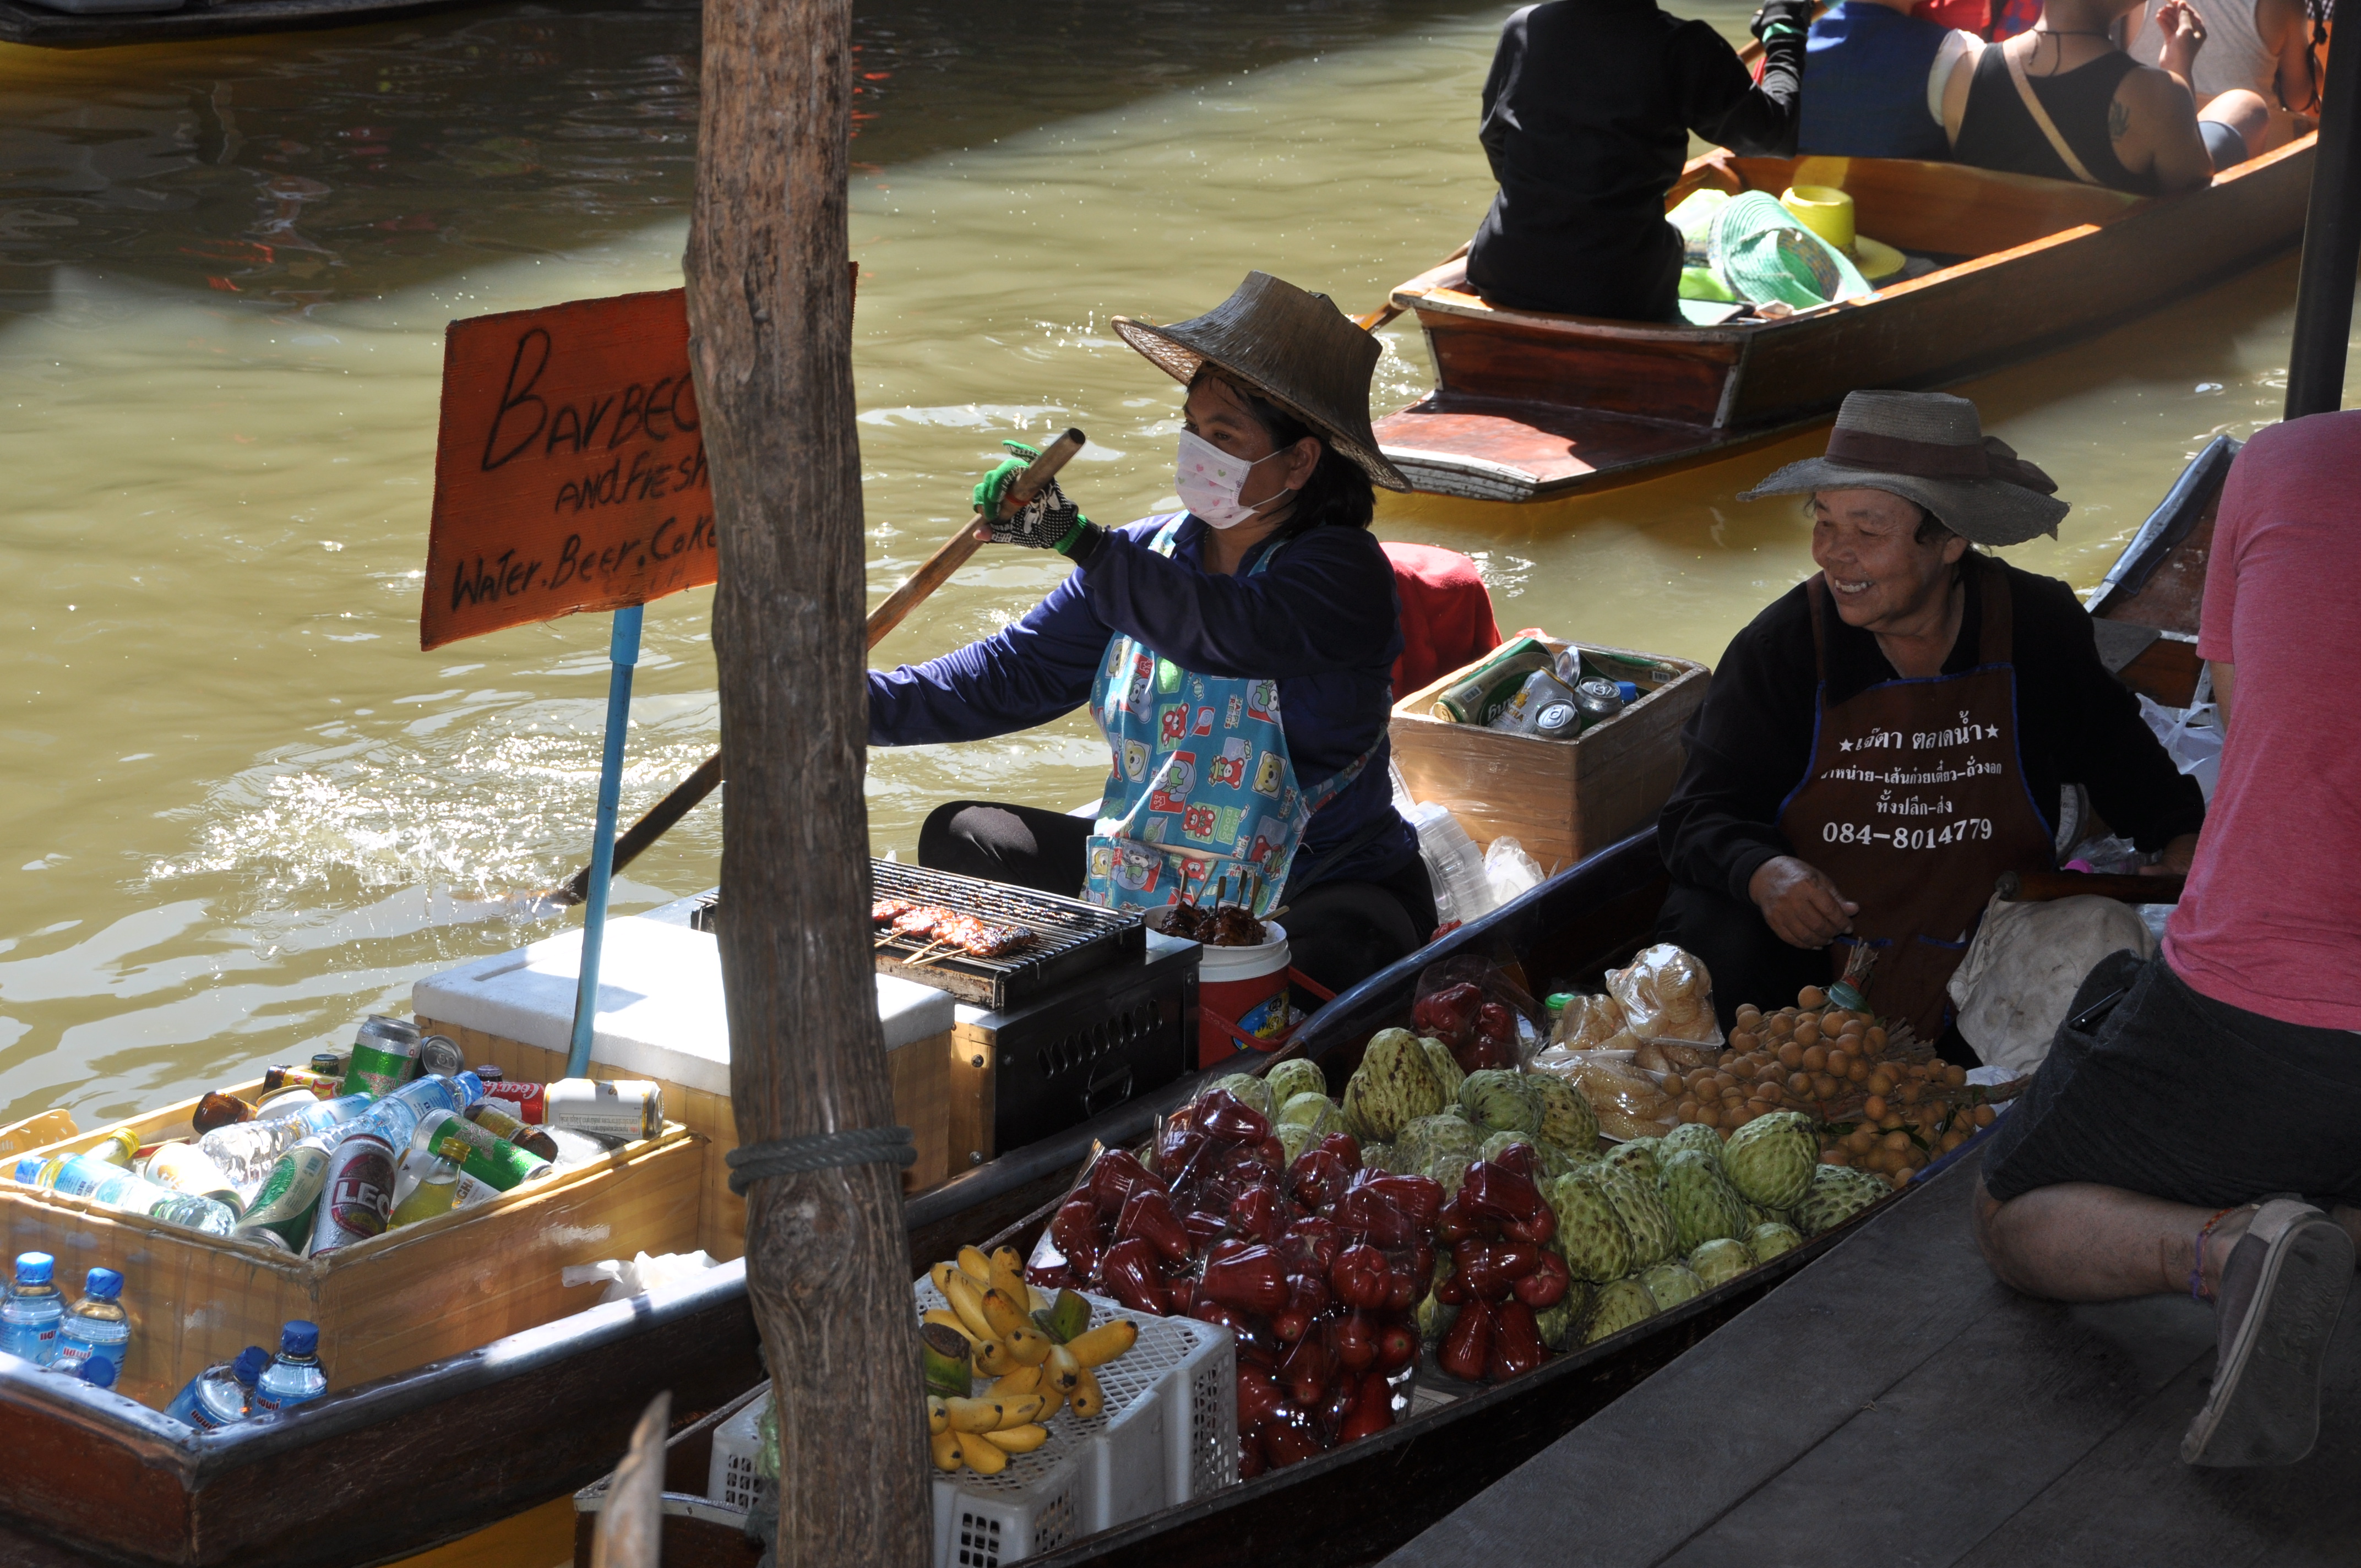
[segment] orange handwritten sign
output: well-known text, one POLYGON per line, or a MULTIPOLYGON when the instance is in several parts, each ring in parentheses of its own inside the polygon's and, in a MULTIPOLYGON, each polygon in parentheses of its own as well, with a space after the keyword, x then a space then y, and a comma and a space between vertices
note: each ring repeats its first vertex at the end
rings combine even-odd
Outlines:
POLYGON ((637 603, 717 580, 712 498, 688 362, 684 294, 677 289, 455 321, 447 328, 434 496, 421 621, 422 650, 515 625, 637 603))

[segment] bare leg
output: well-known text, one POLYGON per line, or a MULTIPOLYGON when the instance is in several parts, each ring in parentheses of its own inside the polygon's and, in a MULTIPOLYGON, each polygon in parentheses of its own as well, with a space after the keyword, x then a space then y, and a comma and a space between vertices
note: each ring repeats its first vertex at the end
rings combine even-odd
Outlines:
MULTIPOLYGON (((2199 1235, 2214 1212, 2110 1187, 2076 1182, 2038 1189, 2004 1203, 1993 1199, 1979 1185, 1974 1213, 1975 1236, 1987 1261, 2002 1282, 2029 1295, 2063 1301, 2093 1301, 2188 1291, 2199 1235)), ((2205 1241, 2204 1286, 2209 1296, 2217 1286, 2223 1264, 2254 1216, 2252 1205, 2224 1214, 2205 1241)), ((2344 1210, 2338 1219, 2361 1228, 2361 1212, 2344 1210)))
POLYGON ((2198 111, 2198 119, 2223 123, 2236 131, 2247 148, 2248 157, 2258 155, 2270 143, 2271 117, 2268 106, 2259 95, 2247 89, 2235 89, 2215 95, 2198 111))

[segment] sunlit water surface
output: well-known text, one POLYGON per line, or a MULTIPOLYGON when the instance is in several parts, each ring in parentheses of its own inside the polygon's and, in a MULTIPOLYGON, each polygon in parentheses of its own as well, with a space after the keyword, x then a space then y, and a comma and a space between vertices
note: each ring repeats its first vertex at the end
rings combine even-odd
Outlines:
MULTIPOLYGON (((511 899, 563 877, 586 853, 606 680, 604 618, 586 617, 416 652, 443 327, 451 318, 677 284, 693 169, 697 38, 693 5, 588 11, 505 5, 368 28, 165 49, 0 53, 0 468, 9 478, 1 550, 0 1122, 64 1104, 89 1120, 167 1101, 347 1034, 359 1014, 403 1007, 417 975, 556 929, 511 899)), ((862 268, 855 335, 873 599, 946 537, 1000 438, 1077 422, 1093 439, 1068 488, 1093 515, 1115 522, 1169 504, 1177 389, 1107 330, 1112 313, 1170 319, 1208 307, 1258 267, 1365 310, 1467 236, 1491 192, 1473 130, 1499 8, 1362 0, 1277 7, 1224 1, 1004 8, 887 0, 862 8, 851 244, 862 268)), ((1572 504, 1520 509, 1388 498, 1379 531, 1464 549, 1483 563, 1502 621, 1711 660, 1758 606, 1810 570, 1794 512, 1732 498, 1807 440, 1572 504)), ((1988 423, 2050 470, 2077 506, 2062 534, 2010 555, 2088 586, 2191 454, 2217 431, 2245 434, 2278 412, 2294 271, 2289 260, 2083 346, 1975 384, 1988 423)), ((1081 718, 990 743, 872 755, 872 845, 907 853, 928 805, 955 793, 1065 805, 1096 793, 1101 749, 1081 718)), ((708 592, 651 608, 625 784, 626 814, 649 805, 717 741, 708 592)), ((1058 578, 1049 558, 986 552, 883 645, 880 661, 926 658, 1016 618, 1058 578)), ((708 806, 630 871, 617 903, 636 909, 715 880, 719 819, 708 806)), ((1374 402, 1399 407, 1426 384, 1416 332, 1389 329, 1374 402)), ((1712 16, 1736 37, 1742 8, 1717 0, 1712 16)))

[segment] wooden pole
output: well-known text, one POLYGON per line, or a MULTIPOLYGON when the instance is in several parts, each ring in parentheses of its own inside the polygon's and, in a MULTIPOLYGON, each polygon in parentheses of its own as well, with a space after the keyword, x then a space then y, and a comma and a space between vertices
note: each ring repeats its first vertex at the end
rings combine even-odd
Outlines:
MULTIPOLYGON (((694 372, 710 470, 720 560, 714 623, 724 750, 729 761, 719 935, 732 1049, 733 1108, 741 1146, 895 1123, 869 952, 862 503, 850 342, 851 295, 848 269, 849 0, 706 0, 697 179, 685 270, 694 372)), ((763 1179, 747 1193, 746 1280, 777 1398, 783 1481, 776 1561, 785 1568, 851 1564, 916 1568, 928 1560, 931 1526, 924 1398, 896 1166, 872 1162, 763 1179)))
POLYGON ((2357 269, 2361 265, 2361 196, 2355 188, 2361 176, 2361 48, 2332 49, 2321 93, 2323 107, 2306 217, 2284 418, 2292 419, 2338 410, 2342 405, 2357 269))

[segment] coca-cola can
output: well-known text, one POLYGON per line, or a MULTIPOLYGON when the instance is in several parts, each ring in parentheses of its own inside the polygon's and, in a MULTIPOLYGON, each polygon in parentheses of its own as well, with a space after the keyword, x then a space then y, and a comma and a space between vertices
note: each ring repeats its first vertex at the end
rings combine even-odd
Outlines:
POLYGON ((486 1099, 498 1101, 520 1121, 528 1124, 543 1124, 546 1119, 546 1085, 536 1082, 484 1080, 486 1099))
POLYGON ((544 1121, 548 1125, 603 1136, 631 1140, 654 1136, 661 1131, 664 1118, 660 1085, 651 1080, 603 1080, 569 1078, 545 1086, 544 1121))
POLYGON ((348 1134, 331 1152, 309 1252, 314 1258, 340 1247, 379 1235, 388 1228, 398 1172, 397 1157, 390 1143, 372 1132, 348 1134))

